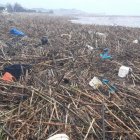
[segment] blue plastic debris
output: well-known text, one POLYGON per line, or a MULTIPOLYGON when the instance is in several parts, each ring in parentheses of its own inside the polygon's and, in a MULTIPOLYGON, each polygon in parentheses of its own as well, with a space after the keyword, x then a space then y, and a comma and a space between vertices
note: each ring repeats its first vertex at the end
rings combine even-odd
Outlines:
POLYGON ((100 54, 100 56, 103 60, 110 59, 112 58, 110 54, 109 53, 109 48, 106 48, 102 51, 104 52, 100 54))
POLYGON ((114 85, 111 85, 109 80, 107 79, 102 79, 102 83, 108 86, 109 90, 107 90, 111 93, 113 93, 118 90, 117 89, 114 85))
POLYGON ((117 89, 116 87, 111 85, 109 88, 109 92, 112 93, 113 93, 118 90, 117 89))
POLYGON ((109 48, 106 48, 102 51, 104 52, 108 52, 109 54, 109 48))
POLYGON ((10 29, 10 34, 14 35, 15 36, 26 36, 24 35, 26 34, 21 31, 15 28, 11 28, 13 29, 10 29))
POLYGON ((104 84, 108 84, 109 82, 109 80, 105 79, 103 79, 102 82, 104 84))
POLYGON ((104 60, 113 58, 110 56, 111 55, 106 54, 100 54, 100 57, 104 60))

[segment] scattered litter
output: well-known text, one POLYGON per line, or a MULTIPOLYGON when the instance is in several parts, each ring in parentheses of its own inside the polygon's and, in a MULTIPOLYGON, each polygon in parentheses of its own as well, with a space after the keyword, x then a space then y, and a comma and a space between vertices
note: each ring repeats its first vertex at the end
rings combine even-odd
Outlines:
POLYGON ((117 89, 114 85, 112 85, 108 79, 102 79, 102 83, 108 86, 109 90, 107 90, 111 93, 113 93, 118 90, 117 89))
POLYGON ((95 35, 97 39, 98 38, 102 40, 102 43, 105 43, 106 42, 107 34, 105 33, 98 32, 90 30, 89 29, 88 34, 90 35, 91 39, 93 39, 95 35))
POLYGON ((110 81, 107 79, 103 79, 102 82, 104 84, 108 84, 110 81))
MULTIPOLYGON (((29 71, 31 69, 31 65, 23 64, 15 64, 8 66, 4 67, 4 71, 6 74, 6 72, 10 73, 13 77, 15 77, 16 80, 19 80, 20 78, 20 76, 25 75, 27 71, 29 71)), ((6 75, 7 77, 7 74, 6 75)))
POLYGON ((13 29, 10 29, 10 34, 14 35, 15 36, 26 36, 24 35, 26 34, 21 31, 15 28, 11 28, 13 29))
POLYGON ((101 86, 103 85, 101 81, 96 77, 94 77, 89 83, 89 85, 95 89, 97 89, 101 86))
POLYGON ((99 32, 96 32, 96 35, 101 36, 106 38, 107 36, 107 34, 99 32))
POLYGON ((63 81, 65 84, 69 84, 70 82, 70 80, 66 78, 64 78, 63 81))
POLYGON ((33 65, 32 71, 22 76, 19 81, 8 83, 0 80, 0 118, 1 126, 5 128, 7 132, 2 132, 3 139, 28 140, 46 140, 50 137, 56 134, 64 133, 68 135, 70 140, 78 140, 115 139, 140 140, 140 121, 139 123, 140 114, 137 108, 140 108, 139 100, 140 96, 139 92, 140 86, 140 59, 139 46, 132 43, 132 39, 139 35, 140 29, 136 28, 133 28, 101 26, 75 25, 68 22, 67 18, 55 17, 48 16, 45 14, 36 14, 14 13, 9 16, 0 16, 0 41, 2 42, 3 52, 11 59, 6 59, 0 50, 0 54, 1 59, 0 64, 1 75, 3 75, 3 67, 6 66, 16 64, 29 64, 33 65), (5 27, 10 27, 10 26, 25 30, 29 36, 24 38, 10 36, 5 33, 5 27), (120 64, 128 64, 125 66, 131 66, 134 72, 127 78, 121 79, 118 76, 120 64), (92 39, 87 32, 89 30, 103 32, 107 31, 108 35, 105 44, 102 43, 102 39, 94 34, 92 39), (113 57, 114 61, 102 61, 99 59, 99 55, 109 51, 109 49, 114 51, 109 54, 113 57), (48 35, 49 45, 42 45, 41 41, 42 35, 48 35), (86 48, 86 44, 93 46, 96 51, 92 53, 86 48), (68 35, 63 37, 59 36, 63 33, 69 33, 72 32, 71 39, 68 35), (89 86, 89 81, 95 76, 99 81, 94 83, 94 79, 89 86), (9 24, 7 19, 14 19, 14 23, 9 24), (100 48, 108 48, 99 53, 100 48), (13 51, 15 55, 10 55, 13 51), (47 28, 47 32, 43 29, 47 28), (105 136, 102 135, 105 131, 105 136))
POLYGON ((15 77, 8 72, 4 72, 6 73, 2 76, 2 80, 3 80, 7 82, 13 82, 15 78, 13 78, 15 77))
POLYGON ((46 140, 69 140, 69 137, 65 134, 57 134, 53 136, 46 140))
POLYGON ((96 32, 96 36, 97 36, 102 39, 102 43, 105 43, 106 42, 107 34, 106 33, 96 32))
POLYGON ((118 73, 118 76, 122 78, 126 77, 129 73, 129 72, 131 69, 130 68, 125 66, 121 66, 118 73))
POLYGON ((44 45, 48 44, 48 40, 47 36, 43 36, 41 39, 42 46, 43 45, 44 45))
POLYGON ((106 47, 100 55, 101 59, 106 60, 107 59, 111 59, 112 58, 110 54, 109 53, 109 49, 107 48, 106 47))
POLYGON ((87 47, 89 51, 92 51, 94 48, 92 46, 88 45, 85 46, 87 47))
POLYGON ((133 41, 134 44, 138 44, 140 42, 137 40, 138 39, 134 40, 133 41))

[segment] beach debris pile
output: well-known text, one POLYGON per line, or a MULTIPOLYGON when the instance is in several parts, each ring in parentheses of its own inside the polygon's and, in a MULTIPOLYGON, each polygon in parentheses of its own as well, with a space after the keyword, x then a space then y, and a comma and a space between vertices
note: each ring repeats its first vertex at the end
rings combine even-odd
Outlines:
POLYGON ((117 139, 140 140, 140 106, 139 102, 140 98, 140 50, 138 44, 132 44, 133 39, 139 37, 140 33, 140 29, 120 27, 113 27, 89 25, 83 25, 70 23, 66 17, 50 17, 43 14, 27 15, 29 14, 15 14, 4 16, 0 15, 0 55, 1 59, 0 64, 0 71, 1 75, 0 84, 0 135, 4 140, 8 139, 15 140, 42 140, 54 138, 56 134, 65 135, 65 139, 76 140, 100 140, 104 139, 108 140, 117 139), (26 37, 9 34, 10 27, 15 27, 25 33, 26 37), (96 32, 108 34, 104 39, 96 35, 91 37, 87 31, 91 30, 96 32), (7 22, 12 19, 14 22, 7 22), (29 66, 25 70, 24 66, 29 66), (64 36, 65 33, 69 36, 64 36))

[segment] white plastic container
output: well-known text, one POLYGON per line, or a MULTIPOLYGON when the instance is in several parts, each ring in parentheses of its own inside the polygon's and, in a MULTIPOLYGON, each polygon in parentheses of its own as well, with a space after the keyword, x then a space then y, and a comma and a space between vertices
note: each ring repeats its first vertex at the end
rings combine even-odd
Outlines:
POLYGON ((69 137, 65 134, 57 134, 53 136, 46 140, 69 140, 69 137))
POLYGON ((125 66, 121 66, 118 73, 118 76, 122 78, 126 77, 129 73, 130 69, 130 68, 125 66))
POLYGON ((89 83, 89 85, 95 89, 99 88, 98 87, 103 85, 101 81, 96 77, 94 77, 89 83))

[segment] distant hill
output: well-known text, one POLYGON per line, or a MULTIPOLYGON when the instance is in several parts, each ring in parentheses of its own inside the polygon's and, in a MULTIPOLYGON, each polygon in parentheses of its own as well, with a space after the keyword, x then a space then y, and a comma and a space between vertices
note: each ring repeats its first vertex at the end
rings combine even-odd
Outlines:
POLYGON ((47 12, 48 14, 49 11, 53 11, 53 14, 57 15, 61 15, 59 16, 63 15, 65 16, 66 15, 79 15, 83 14, 81 15, 86 14, 86 12, 75 9, 51 9, 37 8, 33 8, 33 10, 36 10, 38 12, 43 12, 43 13, 47 12))
POLYGON ((43 8, 32 8, 32 10, 35 10, 37 12, 48 12, 48 10, 43 8))

